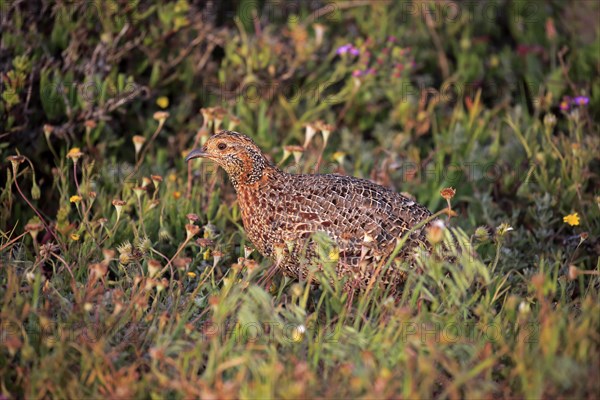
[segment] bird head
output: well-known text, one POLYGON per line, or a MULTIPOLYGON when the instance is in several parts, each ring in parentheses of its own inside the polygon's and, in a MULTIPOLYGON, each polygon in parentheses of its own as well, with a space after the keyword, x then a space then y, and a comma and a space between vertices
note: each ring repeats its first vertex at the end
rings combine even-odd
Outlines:
POLYGON ((250 185, 260 180, 263 176, 265 170, 272 167, 258 146, 248 136, 232 131, 223 130, 209 138, 201 149, 195 149, 190 152, 186 158, 186 161, 196 158, 206 158, 215 162, 227 172, 233 184, 236 188, 242 185, 250 185))

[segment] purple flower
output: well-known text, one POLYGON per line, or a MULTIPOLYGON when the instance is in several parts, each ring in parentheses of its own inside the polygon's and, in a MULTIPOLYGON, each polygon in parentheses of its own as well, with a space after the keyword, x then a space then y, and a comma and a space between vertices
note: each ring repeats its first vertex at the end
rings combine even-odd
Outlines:
POLYGON ((395 36, 388 36, 388 37, 387 41, 391 43, 395 43, 397 39, 396 38, 395 36))
POLYGON ((360 70, 354 70, 352 74, 353 77, 359 77, 363 75, 364 73, 364 71, 360 70))
POLYGON ((336 50, 336 54, 340 55, 341 54, 345 54, 349 52, 354 47, 350 44, 346 44, 346 45, 341 46, 336 50))
POLYGON ((559 106, 560 110, 564 111, 568 111, 570 107, 570 99, 569 97, 565 97, 560 103, 559 106))
POLYGON ((350 44, 346 44, 342 46, 341 46, 336 50, 336 54, 341 55, 339 54, 344 54, 349 53, 354 56, 358 56, 360 53, 359 49, 350 44))
POLYGON ((589 102, 589 97, 583 96, 577 96, 572 100, 572 104, 582 106, 587 105, 589 102))
POLYGON ((375 75, 376 73, 376 69, 374 68, 370 68, 365 72, 371 75, 375 75))

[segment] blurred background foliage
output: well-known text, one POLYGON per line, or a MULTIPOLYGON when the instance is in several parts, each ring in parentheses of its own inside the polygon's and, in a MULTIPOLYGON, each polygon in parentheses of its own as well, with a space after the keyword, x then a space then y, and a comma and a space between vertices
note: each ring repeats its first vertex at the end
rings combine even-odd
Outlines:
MULTIPOLYGON (((479 290, 459 310, 465 317, 494 318, 510 298, 512 310, 498 317, 503 328, 522 320, 531 303, 538 321, 557 323, 553 350, 538 357, 543 346, 526 349, 517 342, 493 344, 497 359, 483 341, 467 351, 473 359, 458 383, 448 384, 447 374, 462 360, 460 353, 442 354, 429 344, 401 361, 417 371, 415 376, 394 369, 392 362, 381 372, 386 349, 380 346, 393 338, 384 333, 375 349, 348 339, 353 335, 370 337, 372 326, 337 321, 341 330, 356 329, 330 349, 310 348, 311 363, 298 367, 303 352, 267 347, 263 363, 250 366, 253 386, 240 386, 243 379, 233 374, 223 381, 218 362, 249 365, 247 348, 229 347, 219 359, 219 346, 231 346, 228 337, 209 342, 211 355, 198 358, 204 390, 218 382, 221 395, 285 394, 261 380, 266 371, 308 385, 325 376, 349 394, 459 395, 500 393, 527 396, 589 393, 598 362, 598 279, 579 272, 598 272, 600 248, 599 136, 600 106, 600 41, 597 2, 491 0, 478 2, 424 1, 185 1, 159 2, 128 0, 84 1, 0 0, 0 160, 0 227, 3 265, 21 265, 15 274, 2 267, 3 321, 9 303, 21 310, 40 293, 26 291, 18 302, 11 287, 53 281, 64 300, 57 300, 60 311, 40 313, 55 320, 74 304, 91 302, 69 280, 85 285, 91 266, 107 260, 111 276, 132 302, 137 292, 129 287, 137 274, 105 254, 112 249, 129 256, 141 249, 131 262, 148 276, 154 249, 185 265, 185 272, 217 274, 195 287, 188 281, 179 294, 198 307, 207 307, 208 293, 221 290, 215 296, 256 321, 276 308, 286 322, 303 319, 280 308, 288 299, 282 286, 272 306, 257 287, 250 285, 251 294, 237 288, 227 301, 226 272, 247 245, 230 185, 216 182, 216 168, 203 164, 188 170, 182 156, 215 129, 232 127, 253 137, 275 162, 292 171, 337 172, 363 177, 412 195, 435 211, 445 206, 440 189, 456 187, 451 224, 464 230, 472 242, 482 235, 477 254, 501 280, 489 309, 475 311, 479 290), (198 213, 205 239, 216 242, 213 252, 186 239, 186 213, 198 213), (321 134, 307 141, 307 128, 319 120, 335 126, 327 141, 321 134), (541 368, 537 358, 555 366, 556 343, 567 343, 561 368, 541 368), (350 369, 343 369, 356 345, 363 351, 350 369), (588 350, 569 348, 569 336, 580 338, 588 350), (388 392, 367 385, 377 375, 388 392), (22 235, 41 222, 40 237, 22 235), (573 333, 571 319, 579 317, 582 331, 573 333), (496 229, 504 222, 513 232, 500 235, 496 229), (427 379, 429 369, 444 370, 434 377, 435 384, 427 379), (489 375, 477 360, 492 360, 489 375), (553 314, 545 314, 556 302, 565 305, 553 314), (146 188, 152 174, 157 177, 154 191, 146 188), (296 145, 304 145, 303 150, 286 159, 296 145), (124 200, 122 217, 113 200, 124 200), (6 158, 19 154, 29 161, 6 158), (73 167, 73 154, 82 159, 73 167), (392 377, 405 386, 394 386, 392 377)), ((98 384, 89 392, 74 388, 44 389, 58 395, 113 393, 141 377, 138 362, 110 360, 119 384, 98 384)), ((26 381, 39 390, 52 378, 11 371, 17 382, 10 390, 4 380, 2 392, 26 393, 26 381)), ((12 365, 30 365, 27 356, 10 351, 0 364, 4 372, 12 365)), ((289 394, 332 394, 323 382, 312 392, 290 384, 289 394)), ((372 310, 373 321, 405 321, 409 314, 391 317, 379 308, 372 310)), ((151 311, 170 310, 172 287, 151 311)), ((329 312, 338 311, 335 296, 325 301, 327 323, 335 324, 329 312)), ((438 311, 465 294, 458 295, 431 301, 438 311)), ((147 381, 169 386, 153 364, 147 381)), ((195 369, 173 355, 183 376, 195 369)), ((182 324, 168 333, 182 342, 198 339, 180 336, 182 324)), ((37 358, 73 356, 47 353, 38 343, 37 358)), ((438 271, 411 286, 418 292, 438 271)), ((154 330, 142 349, 156 348, 154 330)), ((93 365, 81 365, 93 382, 93 365)), ((23 323, 28 318, 24 312, 10 317, 23 323)), ((418 313, 415 320, 436 318, 418 313)))

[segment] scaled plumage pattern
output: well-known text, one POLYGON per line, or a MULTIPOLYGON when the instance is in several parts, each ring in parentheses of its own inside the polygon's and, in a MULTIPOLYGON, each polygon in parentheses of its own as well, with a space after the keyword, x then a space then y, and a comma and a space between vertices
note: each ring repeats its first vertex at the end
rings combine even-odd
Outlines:
MULTIPOLYGON (((247 236, 261 254, 274 260, 285 273, 296 278, 307 278, 307 268, 303 258, 310 259, 315 256, 315 244, 310 239, 312 234, 319 231, 324 232, 337 244, 339 258, 336 271, 338 276, 349 275, 347 286, 354 289, 366 286, 380 261, 386 261, 396 247, 399 239, 413 227, 432 215, 427 208, 404 196, 368 180, 333 174, 312 175, 304 174, 288 174, 270 163, 256 144, 247 136, 233 131, 222 131, 208 139, 202 149, 193 150, 186 159, 202 157, 214 161, 228 173, 236 192, 244 226, 247 236)), ((411 233, 397 257, 405 260, 417 246, 425 241, 421 227, 411 233)), ((381 281, 395 286, 402 282, 404 276, 390 268, 381 281)))

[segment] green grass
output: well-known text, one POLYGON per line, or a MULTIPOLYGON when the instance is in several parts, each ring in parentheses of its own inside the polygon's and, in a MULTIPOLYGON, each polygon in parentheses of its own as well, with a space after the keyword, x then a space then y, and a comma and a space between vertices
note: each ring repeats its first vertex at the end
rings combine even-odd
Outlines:
POLYGON ((10 398, 181 397, 307 398, 311 397, 418 398, 591 398, 600 391, 600 264, 599 260, 600 206, 599 180, 600 40, 597 27, 585 19, 600 12, 594 1, 520 8, 519 2, 492 1, 486 19, 462 5, 460 18, 429 19, 413 3, 337 3, 293 9, 260 2, 260 19, 249 18, 257 2, 242 2, 235 8, 200 9, 181 0, 169 5, 115 2, 100 10, 85 2, 67 4, 42 1, 53 15, 1 0, 0 7, 8 18, 2 25, 0 128, 1 183, 0 190, 0 395, 10 398), (250 249, 232 188, 224 173, 207 161, 184 162, 183 155, 213 132, 229 126, 252 137, 277 164, 289 171, 342 173, 367 178, 414 196, 436 213, 448 206, 439 191, 450 186, 457 189, 440 239, 431 234, 435 252, 450 251, 456 262, 452 265, 438 257, 423 257, 409 275, 397 302, 376 285, 349 303, 341 281, 333 278, 332 243, 320 236, 322 258, 310 260, 314 283, 292 281, 280 275, 267 287, 261 280, 272 263, 250 249), (320 130, 306 142, 307 128, 320 120, 335 126, 327 138, 320 130), (351 43, 361 54, 335 54, 338 47, 351 43), (134 136, 144 137, 140 151, 135 151, 134 136), (307 144, 303 152, 290 146, 307 144))

